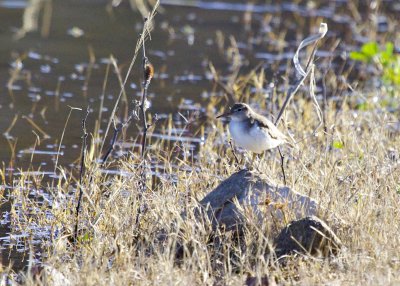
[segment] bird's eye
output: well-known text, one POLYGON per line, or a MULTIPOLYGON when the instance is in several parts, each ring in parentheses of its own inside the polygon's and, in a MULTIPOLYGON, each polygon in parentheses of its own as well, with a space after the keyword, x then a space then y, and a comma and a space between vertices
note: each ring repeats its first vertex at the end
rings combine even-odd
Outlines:
POLYGON ((237 108, 237 111, 241 111, 242 109, 243 108, 239 108, 238 110, 237 108))

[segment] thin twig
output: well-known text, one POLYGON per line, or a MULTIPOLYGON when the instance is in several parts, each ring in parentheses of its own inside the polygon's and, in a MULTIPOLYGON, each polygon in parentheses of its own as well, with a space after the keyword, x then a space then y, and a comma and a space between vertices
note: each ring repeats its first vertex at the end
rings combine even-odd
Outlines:
POLYGON ((109 74, 111 63, 111 59, 107 64, 104 78, 102 88, 102 92, 100 98, 101 99, 100 102, 98 120, 99 124, 101 124, 101 121, 103 112, 104 100, 107 86, 109 74))
POLYGON ((89 113, 90 109, 88 105, 86 112, 86 113, 82 121, 82 125, 83 133, 82 140, 81 157, 80 164, 79 185, 79 196, 76 209, 76 219, 74 231, 74 245, 76 245, 77 241, 78 230, 79 218, 79 214, 83 192, 82 186, 84 174, 85 172, 85 157, 87 146, 87 138, 88 134, 86 128, 86 123, 89 113))
MULTIPOLYGON (((146 109, 147 109, 146 105, 147 99, 147 95, 148 83, 144 81, 143 86, 142 97, 140 106, 139 107, 141 112, 142 122, 142 131, 141 150, 141 155, 143 159, 145 155, 146 139, 148 128, 146 114, 146 109)), ((146 57, 144 57, 143 62, 143 67, 144 69, 147 61, 148 61, 146 57)))
MULTIPOLYGON (((136 45, 134 54, 124 79, 120 87, 121 87, 116 104, 115 105, 106 129, 105 132, 103 141, 101 147, 100 151, 104 145, 109 129, 111 126, 111 120, 114 116, 117 106, 121 97, 125 91, 125 86, 128 81, 130 75, 139 52, 142 47, 142 44, 146 39, 149 35, 149 30, 150 32, 152 27, 151 25, 149 26, 145 26, 141 35, 140 39, 138 40, 136 45)), ((153 8, 152 12, 151 12, 147 22, 151 22, 151 21, 155 15, 157 9, 159 5, 159 1, 157 1, 153 7, 153 8)))
POLYGON ((320 40, 324 37, 326 33, 328 28, 327 28, 326 24, 322 23, 320 27, 320 31, 318 34, 308 37, 301 42, 297 50, 293 59, 294 64, 296 69, 298 73, 302 76, 289 91, 286 98, 284 103, 280 110, 280 111, 275 121, 275 125, 278 125, 288 104, 294 95, 296 93, 307 77, 311 70, 311 65, 316 52, 316 47, 320 40), (304 71, 299 62, 298 58, 299 50, 311 43, 314 43, 313 51, 310 56, 307 63, 306 71, 304 71))
MULTIPOLYGON (((320 40, 326 35, 328 28, 326 24, 322 23, 320 26, 320 30, 318 34, 310 36, 303 40, 300 44, 297 50, 293 59, 294 64, 297 72, 302 76, 296 83, 294 87, 290 88, 283 104, 275 121, 275 125, 278 125, 282 117, 284 112, 288 105, 290 101, 308 76, 312 70, 312 64, 317 50, 317 46, 320 40), (310 43, 314 43, 312 52, 307 62, 306 71, 303 70, 298 59, 299 51, 304 47, 310 44, 310 43)), ((279 152, 281 160, 281 167, 284 179, 284 182, 286 186, 286 177, 283 162, 284 164, 284 157, 281 151, 280 147, 277 148, 279 152)), ((319 108, 318 104, 315 98, 313 98, 317 106, 317 110, 319 108)), ((316 111, 320 112, 320 109, 316 111)))
POLYGON ((232 150, 232 152, 234 156, 236 162, 238 166, 240 165, 238 157, 237 157, 235 149, 232 142, 232 138, 231 140, 230 138, 229 143, 232 150))
POLYGON ((275 125, 278 125, 288 104, 294 95, 298 90, 305 80, 310 71, 309 69, 306 74, 306 76, 304 76, 299 80, 296 83, 294 87, 290 88, 287 96, 285 99, 285 101, 282 106, 275 121, 275 125))
POLYGON ((133 118, 135 113, 134 114, 134 110, 124 123, 120 123, 118 124, 118 128, 114 126, 114 133, 110 143, 110 145, 107 151, 103 157, 102 161, 102 165, 104 165, 107 160, 108 157, 111 153, 115 146, 116 140, 118 136, 118 135, 121 131, 124 128, 130 123, 133 118))
MULTIPOLYGON (((121 77, 119 69, 116 60, 113 56, 110 56, 110 61, 117 75, 118 80, 121 87, 121 90, 116 100, 113 108, 111 112, 107 126, 105 131, 104 138, 101 145, 100 149, 100 153, 102 151, 105 144, 105 141, 114 118, 119 105, 119 103, 123 95, 126 97, 125 88, 125 84, 128 78, 128 76, 130 72, 130 70, 128 70, 128 74, 126 75, 125 80, 124 82, 121 82, 121 77)), ((136 55, 135 53, 134 59, 136 59, 136 55)), ((133 65, 133 62, 130 64, 133 65)))
POLYGON ((285 186, 287 184, 285 171, 284 166, 284 155, 282 154, 280 146, 278 146, 278 150, 280 155, 281 161, 281 168, 283 176, 285 186))
POLYGON ((323 98, 322 113, 323 125, 324 127, 323 130, 325 134, 327 131, 327 120, 326 116, 327 102, 327 94, 326 81, 326 77, 328 72, 331 67, 331 60, 330 60, 328 68, 324 71, 322 78, 322 83, 321 81, 322 89, 323 98))
POLYGON ((27 120, 43 137, 44 139, 48 139, 52 137, 49 135, 40 127, 30 118, 24 115, 23 114, 22 118, 27 120))
MULTIPOLYGON (((147 108, 147 91, 152 78, 154 73, 154 69, 152 65, 149 61, 146 55, 145 45, 145 41, 143 41, 143 53, 142 66, 143 70, 142 97, 139 107, 141 113, 142 121, 142 129, 141 152, 142 162, 140 166, 141 167, 138 198, 139 202, 139 206, 137 212, 135 224, 139 225, 140 218, 141 214, 145 211, 146 207, 142 202, 142 197, 146 190, 146 174, 147 162, 145 157, 146 155, 146 142, 147 132, 150 127, 147 122, 146 112, 147 108)), ((147 28, 148 19, 145 19, 143 31, 143 34, 147 28)))
POLYGON ((61 150, 61 148, 63 140, 65 133, 70 117, 73 110, 79 110, 81 111, 82 109, 69 106, 70 110, 65 123, 62 133, 60 141, 57 152, 54 169, 54 173, 56 173, 58 164, 59 157, 61 150))
POLYGON ((43 12, 43 17, 41 31, 41 36, 44 38, 48 38, 48 37, 50 33, 51 23, 53 11, 53 6, 52 1, 47 1, 44 3, 43 12))
POLYGON ((328 130, 327 125, 327 116, 326 114, 328 106, 327 97, 327 93, 326 78, 329 71, 331 70, 333 58, 334 56, 334 52, 338 46, 340 42, 340 40, 336 40, 330 50, 331 54, 329 58, 328 59, 328 65, 325 70, 322 76, 322 83, 321 81, 323 98, 322 112, 323 124, 324 128, 323 130, 324 134, 327 134, 328 130))

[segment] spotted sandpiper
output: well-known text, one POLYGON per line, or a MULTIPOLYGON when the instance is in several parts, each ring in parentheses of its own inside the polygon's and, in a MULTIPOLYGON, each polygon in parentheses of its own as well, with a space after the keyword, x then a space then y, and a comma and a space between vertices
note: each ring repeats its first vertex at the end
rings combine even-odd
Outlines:
POLYGON ((267 150, 275 148, 285 143, 292 144, 287 141, 287 137, 269 120, 265 117, 257 113, 248 105, 244 103, 236 103, 231 107, 229 112, 217 116, 217 118, 228 117, 230 118, 229 129, 231 136, 235 144, 249 151, 259 154, 267 150))

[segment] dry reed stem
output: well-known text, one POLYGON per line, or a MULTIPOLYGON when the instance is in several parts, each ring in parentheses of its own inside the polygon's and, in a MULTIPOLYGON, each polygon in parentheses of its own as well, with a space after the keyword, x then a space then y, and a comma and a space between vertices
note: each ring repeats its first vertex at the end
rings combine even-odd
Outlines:
POLYGON ((79 110, 81 111, 82 109, 69 106, 70 110, 69 112, 66 120, 64 126, 61 136, 59 144, 57 151, 57 153, 54 168, 54 173, 56 173, 58 164, 59 157, 63 140, 68 123, 73 110, 79 110))
MULTIPOLYGON (((103 147, 109 131, 112 122, 112 118, 113 118, 119 102, 119 100, 125 91, 125 86, 131 73, 134 64, 136 60, 138 54, 141 48, 143 43, 149 35, 149 31, 151 31, 152 27, 151 25, 147 26, 145 25, 142 32, 141 36, 137 42, 135 49, 134 54, 121 87, 120 93, 119 93, 117 101, 114 107, 107 126, 106 130, 104 134, 104 138, 101 146, 103 147)), ((155 14, 159 4, 159 1, 157 1, 153 8, 153 10, 149 16, 147 21, 145 22, 150 24, 155 14)), ((100 153, 102 149, 101 147, 100 151, 100 153)))
POLYGON ((76 207, 75 218, 74 237, 73 242, 74 240, 74 244, 76 247, 78 234, 79 218, 79 213, 81 208, 81 204, 83 193, 83 182, 86 168, 85 167, 85 160, 87 148, 87 137, 88 135, 86 127, 86 123, 90 110, 89 106, 88 105, 86 112, 82 121, 82 132, 83 130, 82 140, 80 164, 79 183, 79 195, 76 207))

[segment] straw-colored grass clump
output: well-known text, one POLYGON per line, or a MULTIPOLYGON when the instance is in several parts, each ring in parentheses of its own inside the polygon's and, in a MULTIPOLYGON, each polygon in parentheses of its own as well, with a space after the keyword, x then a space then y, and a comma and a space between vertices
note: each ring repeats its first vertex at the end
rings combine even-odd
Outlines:
MULTIPOLYGON (((370 111, 356 111, 345 102, 338 111, 329 101, 325 112, 326 130, 319 129, 318 136, 310 136, 317 124, 312 103, 298 97, 287 111, 284 121, 298 142, 298 150, 285 149, 286 159, 285 167, 289 186, 318 200, 326 213, 325 219, 329 220, 333 214, 345 221, 345 225, 336 230, 345 247, 337 256, 326 259, 303 256, 289 257, 283 265, 270 252, 273 236, 278 228, 271 220, 257 225, 250 218, 241 242, 231 233, 217 233, 220 243, 210 239, 212 231, 209 222, 196 220, 191 214, 200 199, 236 170, 231 152, 224 142, 225 129, 221 123, 211 118, 207 122, 210 131, 204 144, 200 146, 197 162, 174 156, 177 147, 186 148, 178 142, 172 145, 165 141, 151 142, 148 156, 159 165, 158 171, 164 175, 157 181, 147 180, 147 192, 139 199, 141 172, 139 155, 120 161, 118 167, 129 176, 104 176, 96 166, 89 170, 84 185, 84 198, 80 217, 79 240, 76 248, 72 247, 71 238, 75 217, 73 200, 64 199, 68 192, 67 184, 61 184, 53 190, 57 195, 52 207, 53 217, 41 222, 49 225, 58 233, 47 253, 46 265, 73 284, 88 285, 197 285, 242 285, 247 277, 267 278, 280 284, 318 285, 323 283, 342 285, 368 284, 373 285, 394 285, 400 282, 400 258, 398 252, 400 244, 400 213, 398 207, 400 202, 399 133, 395 126, 396 116, 375 106, 370 111), (145 206, 136 225, 139 203, 145 206), (184 220, 180 214, 185 211, 189 214, 184 220)), ((265 158, 260 169, 279 182, 282 178, 279 161, 276 154, 265 158)), ((54 276, 48 274, 44 279, 49 282, 54 276)))

